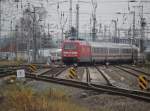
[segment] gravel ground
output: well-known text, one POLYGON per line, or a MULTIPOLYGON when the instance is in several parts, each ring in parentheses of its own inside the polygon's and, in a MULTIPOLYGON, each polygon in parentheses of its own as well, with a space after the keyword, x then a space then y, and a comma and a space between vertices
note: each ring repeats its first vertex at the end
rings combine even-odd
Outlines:
MULTIPOLYGON (((61 85, 58 85, 50 83, 38 81, 33 80, 29 79, 28 78, 28 82, 25 85, 29 86, 33 88, 33 90, 43 92, 51 88, 56 89, 54 88, 65 91, 68 96, 76 103, 86 107, 92 111, 150 111, 150 104, 145 102, 139 101, 133 99, 120 96, 109 95, 105 93, 98 93, 91 91, 87 91, 80 89, 69 87, 61 85)), ((0 86, 2 87, 4 84, 3 80, 0 80, 0 86)))
MULTIPOLYGON (((40 92, 43 92, 50 89, 50 88, 62 90, 66 92, 66 96, 67 95, 76 103, 82 106, 86 107, 91 111, 150 111, 150 103, 146 103, 142 101, 137 100, 121 96, 112 95, 105 93, 98 93, 91 91, 87 91, 80 89, 69 87, 61 85, 57 85, 52 83, 49 83, 27 79, 27 83, 25 85, 29 86, 33 88, 33 90, 40 92)), ((133 88, 137 88, 137 81, 135 77, 130 75, 125 72, 113 67, 108 68, 110 69, 106 69, 103 67, 101 67, 113 80, 126 84, 133 88)), ((95 68, 89 68, 90 72, 92 73, 91 77, 93 82, 97 83, 99 80, 99 83, 104 84, 107 82, 104 79, 95 68)), ((78 70, 79 80, 84 81, 86 80, 86 76, 85 69, 84 67, 79 67, 78 70)), ((68 71, 66 70, 58 77, 62 78, 66 78, 66 76, 68 73, 68 71)), ((0 83, 0 87, 2 87, 5 83, 1 78, 0 83)))
POLYGON ((102 92, 101 94, 91 91, 87 91, 80 89, 70 87, 59 85, 54 84, 50 83, 47 83, 39 81, 32 81, 28 83, 27 83, 30 87, 31 85, 33 89, 37 91, 44 91, 50 88, 57 88, 65 91, 68 96, 75 102, 83 106, 88 107, 89 110, 90 108, 90 111, 150 111, 150 103, 147 103, 133 99, 121 96, 109 95, 102 92))
POLYGON ((92 96, 87 98, 81 99, 80 103, 81 101, 81 105, 82 104, 86 106, 90 109, 93 110, 93 111, 98 109, 98 111, 150 111, 150 103, 146 103, 141 101, 142 102, 133 99, 120 96, 114 96, 105 94, 101 94, 101 95, 92 96))

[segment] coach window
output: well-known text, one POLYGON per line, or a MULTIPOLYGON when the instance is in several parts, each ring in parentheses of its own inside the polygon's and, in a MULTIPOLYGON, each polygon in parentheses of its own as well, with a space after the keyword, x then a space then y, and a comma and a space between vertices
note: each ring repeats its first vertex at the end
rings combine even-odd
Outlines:
POLYGON ((97 54, 99 52, 99 48, 97 48, 97 54))
POLYGON ((118 51, 117 50, 116 48, 112 48, 111 50, 110 48, 110 53, 114 54, 118 51))
POLYGON ((107 48, 104 48, 104 52, 106 55, 107 51, 107 48))
POLYGON ((96 48, 94 46, 93 48, 93 52, 95 53, 96 52, 96 48))
POLYGON ((98 53, 102 52, 101 51, 101 48, 98 48, 98 53))
POLYGON ((98 48, 96 46, 95 51, 96 54, 98 52, 98 48))
POLYGON ((92 50, 95 54, 95 48, 93 46, 92 50))
POLYGON ((95 53, 97 53, 97 48, 95 48, 95 53))
POLYGON ((100 52, 103 54, 104 53, 103 50, 104 52, 103 48, 100 48, 100 52))
POLYGON ((125 53, 125 49, 122 49, 122 53, 124 54, 125 53))
POLYGON ((102 53, 105 53, 105 48, 102 48, 102 53))
POLYGON ((104 52, 103 48, 100 48, 101 53, 103 54, 104 53, 103 50, 104 52))
POLYGON ((92 46, 91 51, 94 52, 94 48, 92 46))
POLYGON ((126 49, 123 49, 123 53, 125 54, 126 53, 126 49))
POLYGON ((103 53, 103 48, 99 48, 100 53, 103 53))
POLYGON ((95 48, 93 46, 93 51, 95 54, 95 48))
POLYGON ((101 53, 101 48, 99 48, 98 52, 101 53))
POLYGON ((123 53, 128 53, 128 49, 123 50, 126 51, 123 53))

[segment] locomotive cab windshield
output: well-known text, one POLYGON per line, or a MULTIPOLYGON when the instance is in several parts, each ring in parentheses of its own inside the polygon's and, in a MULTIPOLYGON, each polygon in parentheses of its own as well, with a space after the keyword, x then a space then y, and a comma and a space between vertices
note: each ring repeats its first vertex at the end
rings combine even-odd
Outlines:
POLYGON ((68 43, 64 44, 64 50, 77 50, 77 44, 73 43, 68 43))

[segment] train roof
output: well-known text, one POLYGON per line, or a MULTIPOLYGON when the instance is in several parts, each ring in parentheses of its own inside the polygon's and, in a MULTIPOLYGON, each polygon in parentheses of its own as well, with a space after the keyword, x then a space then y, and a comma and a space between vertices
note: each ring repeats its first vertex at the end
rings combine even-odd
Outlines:
POLYGON ((65 40, 64 43, 65 43, 69 42, 67 43, 71 42, 72 44, 72 42, 76 43, 87 44, 88 44, 88 42, 84 40, 65 40))
MULTIPOLYGON (((84 44, 88 44, 93 47, 101 47, 114 48, 132 48, 132 45, 130 44, 125 44, 117 43, 103 42, 90 42, 86 41, 82 40, 84 41, 76 40, 66 40, 63 42, 72 42, 84 44)), ((138 49, 134 44, 133 47, 134 49, 138 49)))
MULTIPOLYGON (((89 42, 89 44, 93 47, 101 47, 114 48, 131 48, 132 46, 129 44, 124 44, 116 43, 102 42, 89 42)), ((134 48, 138 48, 137 47, 133 45, 133 49, 134 48)))
POLYGON ((82 40, 74 39, 67 39, 63 41, 66 42, 88 42, 86 40, 82 40))

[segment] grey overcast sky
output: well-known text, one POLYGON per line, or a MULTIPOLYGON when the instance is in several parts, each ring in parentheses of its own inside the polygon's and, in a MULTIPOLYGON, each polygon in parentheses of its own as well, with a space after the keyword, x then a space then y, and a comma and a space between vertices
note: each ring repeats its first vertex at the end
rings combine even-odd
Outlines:
MULTIPOLYGON (((143 0, 137 0, 137 2, 132 3, 127 0, 93 0, 97 2, 97 14, 96 12, 97 20, 97 25, 101 23, 102 25, 106 25, 111 26, 113 25, 111 21, 112 21, 112 19, 118 20, 118 27, 123 28, 128 28, 131 26, 133 17, 132 14, 122 14, 120 15, 116 14, 116 12, 127 13, 134 10, 136 11, 136 16, 137 20, 136 22, 138 28, 138 22, 140 10, 137 8, 134 9, 133 6, 137 6, 143 4, 144 8, 144 13, 145 13, 149 12, 150 8, 150 0, 146 0, 142 1, 143 0)), ((64 19, 66 19, 67 17, 66 31, 68 27, 69 15, 69 0, 22 0, 23 7, 24 9, 27 5, 27 3, 31 3, 29 4, 36 6, 41 6, 45 7, 48 13, 47 16, 44 21, 46 26, 48 23, 51 24, 51 30, 58 31, 59 29, 59 18, 58 16, 57 5, 59 1, 59 12, 63 11, 65 15, 64 19), (57 25, 58 27, 58 28, 56 27, 57 25)), ((91 0, 80 0, 79 4, 80 6, 80 31, 90 30, 89 29, 90 24, 90 20, 92 13, 92 7, 91 0)), ((3 7, 4 13, 8 13, 6 17, 5 15, 4 18, 7 19, 9 18, 7 16, 11 16, 9 19, 9 22, 11 18, 12 19, 17 19, 21 16, 22 12, 20 7, 21 3, 22 2, 18 3, 19 8, 17 10, 16 7, 16 3, 13 3, 14 0, 8 0, 11 2, 9 3, 4 3, 3 7)), ((75 25, 76 7, 78 0, 73 0, 73 25, 75 25)), ((143 15, 150 24, 150 14, 143 15)))

